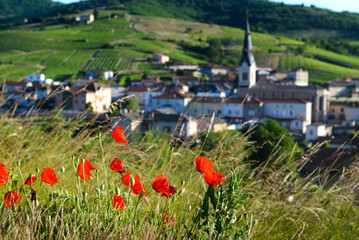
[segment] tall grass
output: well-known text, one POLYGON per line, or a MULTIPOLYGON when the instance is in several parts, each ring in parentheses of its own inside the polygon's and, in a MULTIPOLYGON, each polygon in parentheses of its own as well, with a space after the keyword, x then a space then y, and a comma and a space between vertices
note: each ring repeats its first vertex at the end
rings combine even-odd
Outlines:
MULTIPOLYGON (((7 164, 11 177, 9 181, 4 187, 0 186, 1 197, 9 190, 20 192, 23 196, 20 204, 8 209, 0 203, 0 239, 206 239, 344 239, 355 239, 358 235, 358 207, 354 202, 357 190, 358 172, 355 164, 344 172, 338 181, 331 185, 318 185, 314 177, 300 178, 296 168, 310 159, 310 152, 303 159, 275 169, 265 163, 254 169, 247 164, 251 161, 244 161, 249 151, 261 150, 254 143, 248 142, 248 134, 230 134, 230 139, 225 132, 216 147, 210 150, 205 148, 206 140, 200 143, 196 137, 187 145, 174 145, 172 136, 162 136, 149 131, 145 136, 128 137, 129 145, 124 145, 114 142, 107 127, 93 127, 93 122, 87 122, 80 118, 67 120, 57 111, 48 116, 11 117, 13 111, 8 111, 0 120, 0 162, 7 164), (117 157, 122 160, 127 171, 131 171, 131 176, 139 175, 149 196, 141 198, 132 193, 129 187, 124 185, 120 180, 121 175, 110 170, 109 164, 117 157), (201 174, 196 172, 194 158, 200 155, 211 158, 216 170, 225 176, 226 181, 214 188, 208 187, 201 174), (178 191, 172 198, 162 197, 151 188, 153 179, 157 174, 163 174, 178 191), (85 182, 77 176, 77 166, 84 156, 91 162, 97 170, 92 172, 90 181, 85 182), (52 187, 40 181, 40 173, 46 166, 54 169, 60 181, 52 187), (35 174, 38 178, 33 187, 37 192, 37 201, 30 201, 30 187, 23 184, 25 180, 30 174, 35 174), (114 193, 119 193, 125 199, 125 208, 120 212, 111 206, 114 193), (167 212, 174 217, 174 225, 170 226, 162 219, 167 212), (213 194, 217 202, 213 204, 213 194)), ((277 161, 293 153, 287 152, 278 157, 277 161)))

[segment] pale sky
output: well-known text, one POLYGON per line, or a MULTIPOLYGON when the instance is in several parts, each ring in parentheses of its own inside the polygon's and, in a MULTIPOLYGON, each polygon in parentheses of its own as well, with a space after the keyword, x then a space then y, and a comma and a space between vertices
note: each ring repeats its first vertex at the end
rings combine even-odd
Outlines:
POLYGON ((358 0, 271 0, 269 1, 276 2, 282 2, 286 4, 294 4, 298 5, 299 4, 303 4, 306 6, 314 5, 319 8, 324 8, 332 10, 341 12, 342 11, 346 11, 359 13, 359 5, 358 0))

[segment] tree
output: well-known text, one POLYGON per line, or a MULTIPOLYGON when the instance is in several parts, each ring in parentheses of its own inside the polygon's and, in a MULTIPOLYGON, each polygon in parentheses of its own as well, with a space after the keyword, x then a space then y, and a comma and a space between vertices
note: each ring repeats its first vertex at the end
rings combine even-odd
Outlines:
POLYGON ((209 45, 207 49, 207 55, 210 60, 210 61, 214 62, 218 62, 221 56, 221 43, 219 39, 210 39, 208 42, 209 45))
MULTIPOLYGON (((271 158, 270 163, 276 163, 279 167, 291 161, 298 155, 302 153, 302 149, 297 146, 294 140, 294 137, 288 134, 288 132, 286 128, 281 127, 277 121, 272 119, 268 119, 263 122, 257 124, 252 131, 249 137, 249 141, 254 142, 257 147, 258 148, 254 149, 250 155, 250 159, 256 161, 254 165, 255 167, 271 158), (278 162, 278 160, 282 154, 286 154, 286 156, 278 162), (294 150, 294 154, 290 153, 294 150)), ((248 128, 242 131, 246 132, 248 128)))
POLYGON ((95 9, 93 14, 94 14, 95 21, 96 20, 98 20, 99 14, 98 10, 96 9, 95 9))
POLYGON ((127 98, 123 103, 122 105, 124 109, 125 108, 129 111, 136 111, 140 109, 140 108, 139 104, 137 100, 132 98, 127 98))

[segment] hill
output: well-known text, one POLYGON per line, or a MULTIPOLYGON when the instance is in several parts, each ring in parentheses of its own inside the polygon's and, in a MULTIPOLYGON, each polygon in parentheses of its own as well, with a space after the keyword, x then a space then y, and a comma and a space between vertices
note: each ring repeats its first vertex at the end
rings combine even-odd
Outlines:
MULTIPOLYGON (((358 39, 359 25, 359 15, 354 13, 344 12, 340 13, 318 8, 314 6, 308 7, 301 5, 287 5, 279 3, 274 3, 267 0, 243 0, 239 1, 231 0, 209 0, 205 1, 201 0, 149 0, 145 1, 135 0, 94 0, 82 1, 78 3, 66 5, 52 3, 48 0, 33 0, 28 4, 29 1, 18 1, 2 0, 4 7, 0 12, 3 17, 9 15, 13 16, 18 15, 25 17, 31 12, 36 13, 37 17, 53 15, 53 16, 71 14, 88 9, 108 7, 113 9, 118 8, 125 10, 131 14, 147 16, 155 16, 188 20, 234 27, 244 28, 243 17, 248 8, 253 30, 260 32, 281 33, 291 37, 316 37, 324 38, 333 37, 345 39, 358 39)), ((2 23, 8 23, 9 21, 3 20, 2 23)))
MULTIPOLYGON (((12 30, 0 31, 0 80, 14 81, 23 79, 29 73, 45 73, 47 77, 59 80, 68 78, 81 77, 80 72, 87 69, 96 68, 106 68, 114 70, 118 74, 141 74, 145 71, 168 75, 165 69, 161 66, 148 63, 147 59, 155 53, 163 53, 169 55, 172 60, 192 63, 207 62, 234 66, 238 64, 243 41, 244 31, 240 29, 218 25, 155 17, 126 16, 116 19, 107 17, 114 13, 123 14, 127 11, 115 9, 104 9, 99 11, 98 19, 94 23, 87 25, 74 22, 70 20, 81 14, 94 12, 90 10, 76 14, 47 18, 41 23, 33 23, 16 27, 12 30), (209 56, 208 47, 216 47, 216 56, 209 56), (220 41, 216 44, 215 39, 220 41)), ((311 81, 322 83, 333 79, 354 76, 359 76, 359 58, 355 56, 336 53, 312 46, 308 43, 284 37, 280 35, 252 32, 256 60, 259 65, 285 70, 297 67, 309 68, 311 81)))

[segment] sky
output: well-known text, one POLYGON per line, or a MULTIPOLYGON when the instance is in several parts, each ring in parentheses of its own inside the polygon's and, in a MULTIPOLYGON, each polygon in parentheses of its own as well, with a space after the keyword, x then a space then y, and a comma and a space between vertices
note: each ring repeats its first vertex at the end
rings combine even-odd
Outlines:
MULTIPOLYGON (((359 13, 359 7, 358 0, 271 0, 269 1, 278 2, 283 2, 286 4, 303 4, 306 6, 314 5, 317 7, 329 9, 335 11, 347 11, 359 13)), ((64 3, 68 3, 77 2, 80 0, 54 0, 64 3)))
POLYGON ((294 4, 298 5, 299 4, 303 4, 306 6, 314 5, 319 8, 324 8, 332 10, 341 12, 342 11, 346 11, 359 13, 359 7, 358 0, 271 0, 269 1, 276 2, 282 2, 286 4, 294 4))

